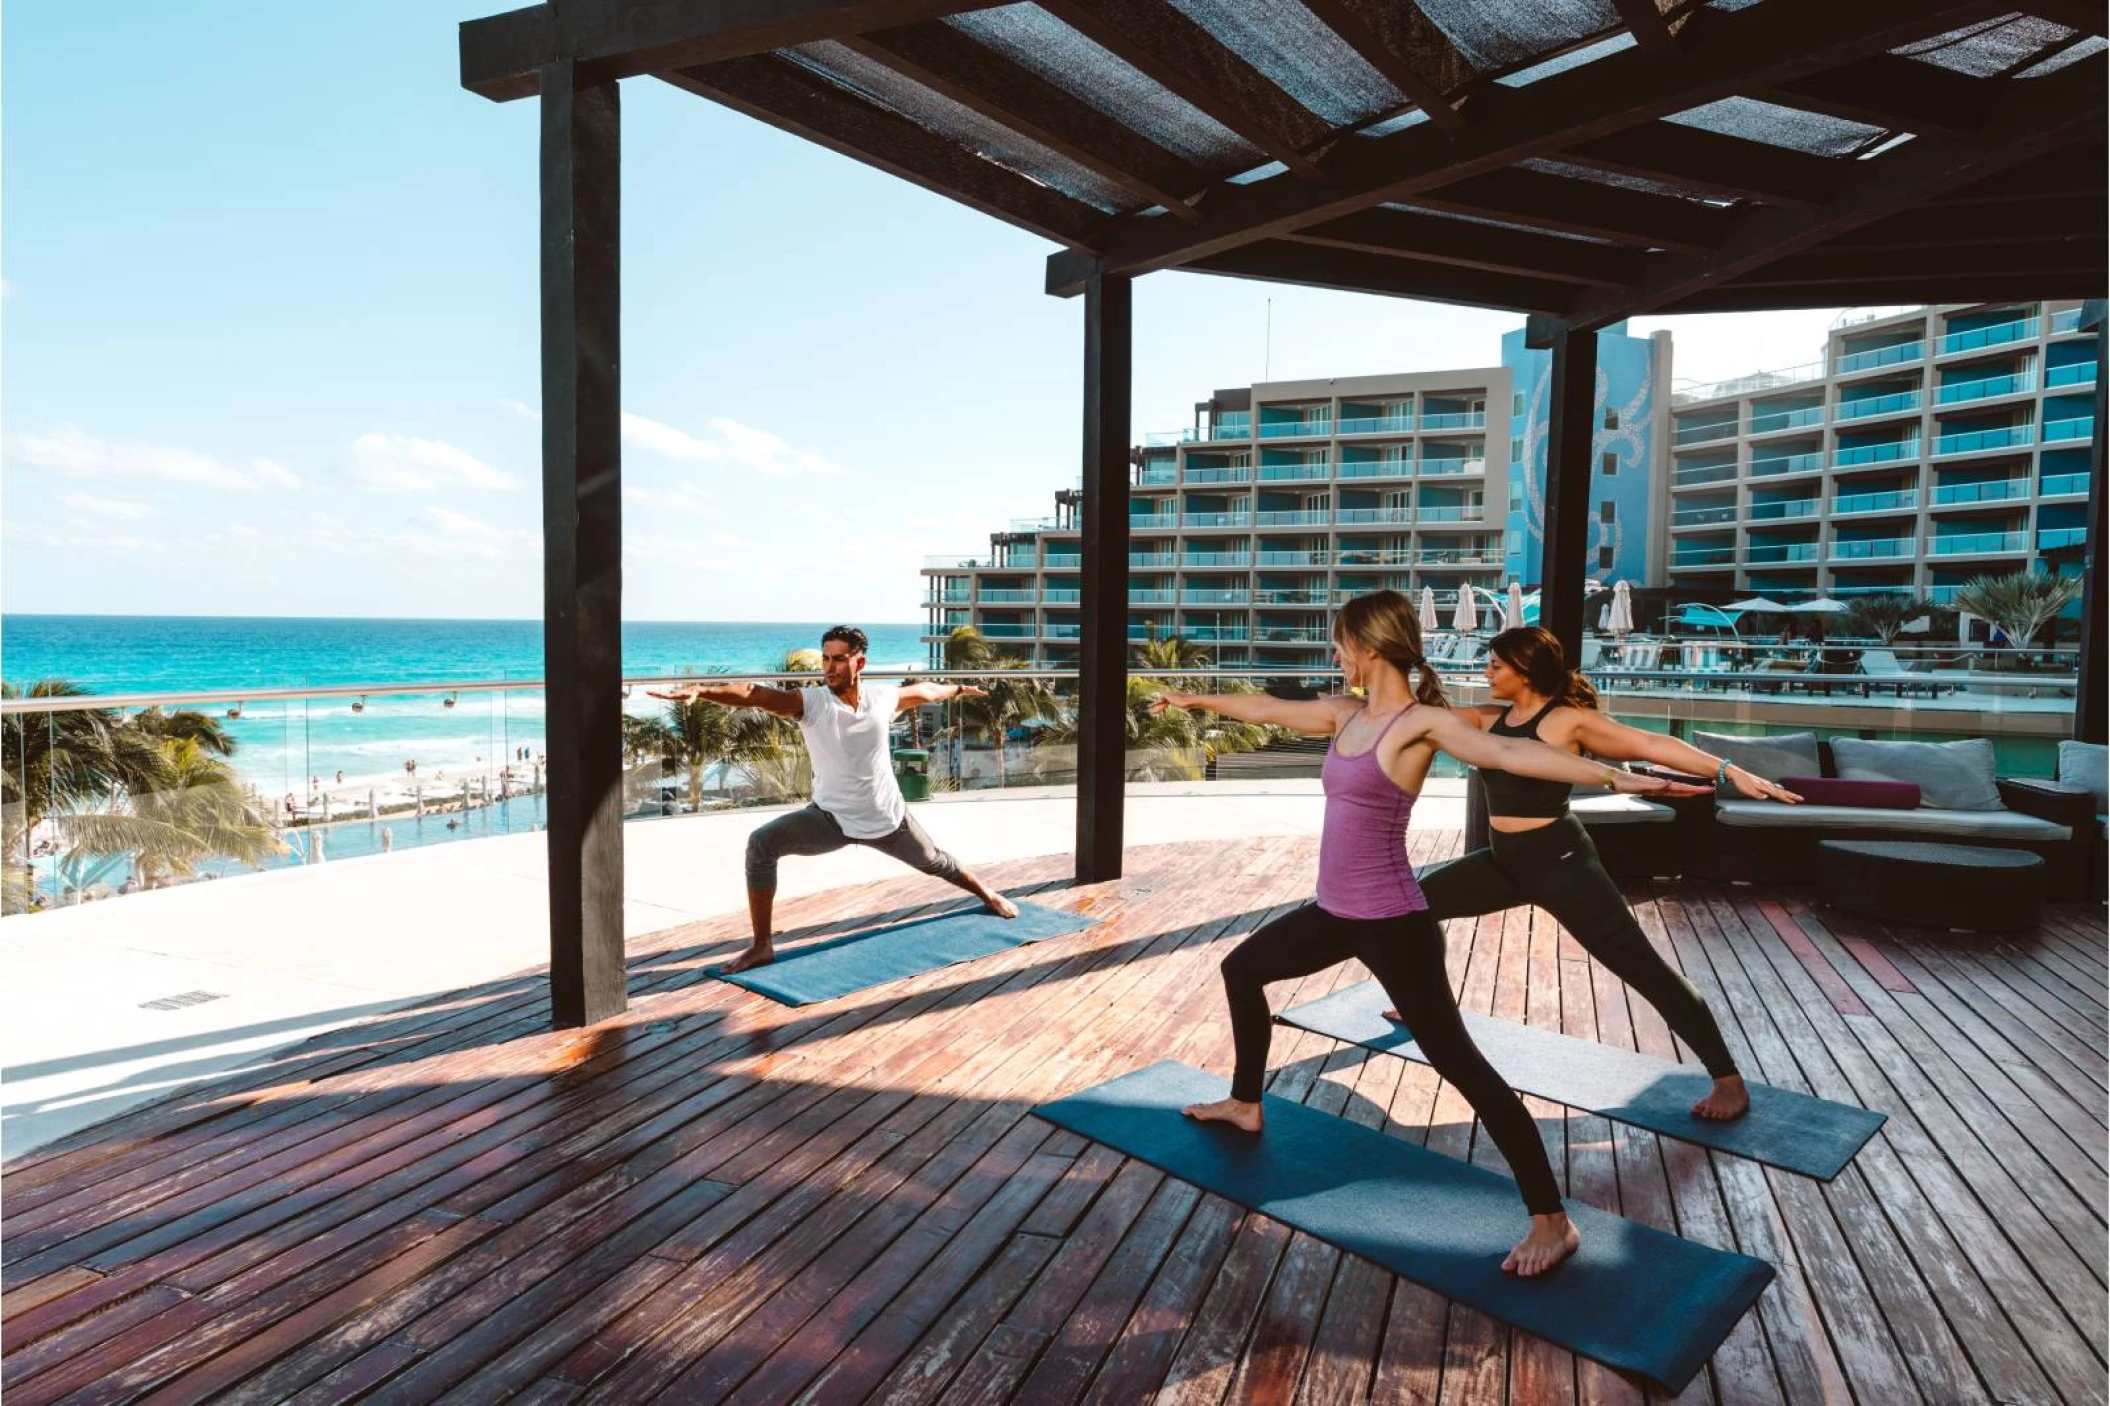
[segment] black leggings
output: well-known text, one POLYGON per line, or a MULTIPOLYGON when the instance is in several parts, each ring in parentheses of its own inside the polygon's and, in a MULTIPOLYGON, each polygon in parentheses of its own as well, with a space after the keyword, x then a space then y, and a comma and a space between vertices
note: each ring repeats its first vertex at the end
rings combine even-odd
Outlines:
POLYGON ((1383 919, 1348 919, 1308 904, 1261 927, 1224 959, 1221 968, 1230 1006, 1236 1058, 1231 1097, 1246 1102, 1260 1101, 1271 1034, 1271 1017, 1263 986, 1320 971, 1352 956, 1361 960, 1397 1005, 1432 1067, 1466 1097, 1509 1165, 1531 1214, 1551 1214, 1563 1210, 1555 1177, 1529 1111, 1468 1037, 1449 983, 1441 931, 1426 911, 1383 919))
POLYGON ((1643 932, 1617 886, 1603 868, 1584 825, 1571 813, 1542 828, 1523 832, 1490 831, 1491 846, 1424 870, 1418 878, 1436 920, 1476 916, 1530 903, 1545 909, 1596 959, 1657 1009, 1675 1034, 1700 1057, 1711 1076, 1721 1079, 1739 1072, 1716 1021, 1692 983, 1662 958, 1643 932))

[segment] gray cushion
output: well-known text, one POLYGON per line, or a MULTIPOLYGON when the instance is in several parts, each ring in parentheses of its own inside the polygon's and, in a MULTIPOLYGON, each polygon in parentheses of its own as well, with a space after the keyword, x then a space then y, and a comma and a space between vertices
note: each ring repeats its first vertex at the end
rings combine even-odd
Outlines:
POLYGON ((1936 809, 1898 810, 1806 804, 1785 805, 1769 801, 1717 801, 1717 817, 1721 824, 1742 828, 1816 828, 1832 831, 1865 831, 1953 838, 1975 838, 2017 843, 2054 843, 2071 839, 2070 828, 2005 809, 1989 811, 1936 809))
POLYGON ((2110 745, 2063 740, 2058 743, 2058 779, 2062 782, 2085 787, 2092 792, 2098 812, 2110 811, 2110 745))
POLYGON ((1621 794, 1606 794, 1571 800, 1570 809, 1584 825, 1592 827, 1605 825, 1667 823, 1675 819, 1676 813, 1671 807, 1637 796, 1621 794))
MULTIPOLYGON (((1821 775, 1817 735, 1813 731, 1752 737, 1696 732, 1693 737, 1694 746, 1762 778, 1773 780, 1785 775, 1821 775)), ((1726 780, 1717 787, 1718 796, 1729 797, 1742 795, 1726 780)))
POLYGON ((1995 761, 1992 740, 1982 737, 1942 743, 1909 741, 1876 741, 1837 737, 1831 743, 1839 777, 1852 780, 1882 780, 1908 782, 1920 786, 1922 808, 1942 810, 1990 811, 2004 809, 1994 778, 1995 761))

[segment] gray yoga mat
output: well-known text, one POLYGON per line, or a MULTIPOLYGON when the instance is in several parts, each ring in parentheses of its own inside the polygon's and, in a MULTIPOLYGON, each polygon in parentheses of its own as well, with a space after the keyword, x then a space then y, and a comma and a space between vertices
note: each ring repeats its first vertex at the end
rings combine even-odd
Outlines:
MULTIPOLYGON (((1553 1032, 1469 1013, 1464 1017, 1469 1034, 1503 1078, 1516 1090, 1634 1126, 1826 1181, 1837 1176, 1885 1121, 1885 1114, 1748 1081, 1751 1107, 1743 1117, 1725 1123, 1695 1118, 1689 1108, 1712 1087, 1705 1071, 1553 1032)), ((1377 1051, 1428 1063, 1406 1027, 1382 1017, 1390 1002, 1376 981, 1367 981, 1281 1013, 1281 1022, 1377 1051)))
POLYGON ((1529 1222, 1512 1179, 1295 1103, 1267 1096, 1263 1135, 1183 1117, 1182 1105, 1227 1096, 1226 1080, 1168 1060, 1039 1107, 1038 1116, 1375 1263, 1405 1278, 1593 1360, 1650 1378, 1675 1393, 1696 1374, 1774 1276, 1773 1266, 1748 1256, 1713 1249, 1574 1202, 1566 1208, 1583 1237, 1580 1251, 1547 1274, 1527 1280, 1501 1271, 1500 1264, 1529 1222))
POLYGON ((1029 904, 1020 904, 1018 916, 1008 920, 980 908, 891 925, 782 951, 771 964, 732 975, 712 968, 718 978, 793 1007, 828 1000, 879 984, 990 955, 1010 948, 1093 927, 1100 918, 1029 904))

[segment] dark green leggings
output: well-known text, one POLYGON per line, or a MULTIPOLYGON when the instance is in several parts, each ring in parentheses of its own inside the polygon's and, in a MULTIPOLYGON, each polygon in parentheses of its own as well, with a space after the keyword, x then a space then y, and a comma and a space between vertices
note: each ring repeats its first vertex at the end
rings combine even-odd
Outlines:
POLYGON ((1693 985, 1658 953, 1639 926, 1618 887, 1604 869, 1585 828, 1572 813, 1538 829, 1519 833, 1490 832, 1491 846, 1422 871, 1418 877, 1435 920, 1477 916, 1531 903, 1549 912, 1588 953, 1656 1008, 1674 1033, 1700 1057, 1711 1076, 1722 1079, 1738 1072, 1716 1021, 1693 985))

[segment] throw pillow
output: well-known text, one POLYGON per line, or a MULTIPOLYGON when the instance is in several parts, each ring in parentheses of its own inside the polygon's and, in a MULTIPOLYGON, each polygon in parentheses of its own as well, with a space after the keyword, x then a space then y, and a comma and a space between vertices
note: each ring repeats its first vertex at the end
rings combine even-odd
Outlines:
MULTIPOLYGON (((1816 775, 1821 772, 1816 733, 1806 732, 1752 737, 1696 732, 1693 737, 1693 746, 1768 780, 1776 780, 1784 774, 1816 775)), ((1717 786, 1717 794, 1726 797, 1740 797, 1741 793, 1726 779, 1717 786)))
POLYGON ((2097 814, 2110 813, 2110 745, 2063 740, 2058 743, 2058 779, 2063 783, 2081 786, 2093 792, 2097 814))
POLYGON ((2004 809, 1994 778, 1994 749, 1989 738, 1970 738, 1951 742, 1879 741, 1834 737, 1830 744, 1842 779, 1908 782, 1919 786, 1923 807, 1948 810, 1989 811, 2004 809))
POLYGON ((1920 788, 1912 783, 1816 777, 1778 777, 1778 784, 1800 796, 1806 804, 1868 808, 1911 810, 1921 805, 1920 788))

